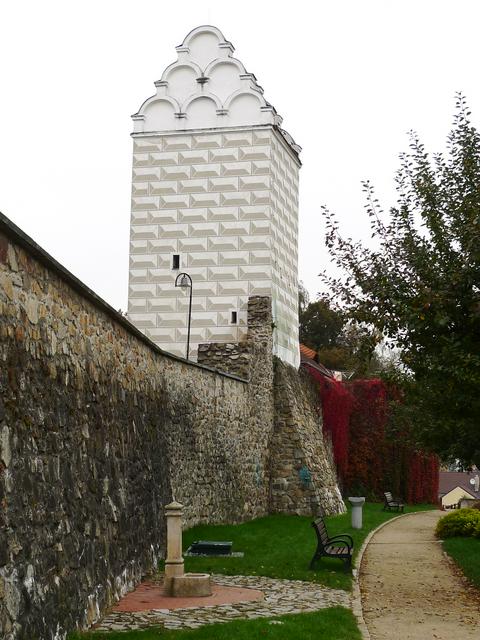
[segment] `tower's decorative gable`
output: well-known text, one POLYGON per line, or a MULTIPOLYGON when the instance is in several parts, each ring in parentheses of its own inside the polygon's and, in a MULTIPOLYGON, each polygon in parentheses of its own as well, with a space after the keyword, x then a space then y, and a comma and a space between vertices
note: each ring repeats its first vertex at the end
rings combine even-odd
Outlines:
POLYGON ((179 355, 185 354, 189 292, 174 286, 177 273, 187 272, 193 280, 193 296, 191 330, 191 355, 195 356, 197 344, 207 342, 236 342, 246 336, 247 298, 253 295, 271 295, 275 325, 274 353, 287 362, 298 366, 298 296, 297 255, 299 147, 280 126, 282 119, 265 99, 254 75, 247 72, 240 61, 232 57, 234 48, 215 27, 203 26, 192 31, 177 49, 178 61, 167 67, 156 86, 158 93, 145 101, 135 116, 130 261, 129 318, 161 347, 179 355))

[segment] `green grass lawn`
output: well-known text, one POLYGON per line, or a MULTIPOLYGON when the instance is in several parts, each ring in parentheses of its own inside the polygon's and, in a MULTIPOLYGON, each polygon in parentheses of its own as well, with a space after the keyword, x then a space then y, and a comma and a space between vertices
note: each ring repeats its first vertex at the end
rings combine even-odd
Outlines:
POLYGON ((241 620, 222 624, 208 625, 192 630, 166 630, 158 627, 142 631, 116 632, 103 633, 95 632, 68 635, 68 640, 155 640, 159 639, 172 640, 251 640, 259 639, 276 640, 316 640, 323 638, 330 640, 361 640, 361 635, 357 627, 355 619, 350 610, 342 607, 333 607, 318 612, 295 615, 287 615, 269 619, 241 620))
MULTIPOLYGON (((271 577, 318 582, 330 587, 348 590, 352 583, 352 575, 344 572, 343 562, 333 559, 323 558, 318 562, 314 571, 309 570, 308 566, 316 547, 316 539, 314 531, 311 526, 312 518, 296 516, 273 515, 236 525, 212 525, 198 526, 184 532, 184 551, 195 540, 233 540, 233 551, 244 551, 244 558, 230 557, 223 558, 185 557, 185 570, 189 572, 204 572, 231 575, 259 575, 271 577)), ((350 513, 326 518, 329 536, 347 532, 353 537, 355 554, 358 552, 365 538, 371 530, 399 514, 382 511, 382 503, 366 503, 363 512, 363 530, 353 530, 350 525, 350 513)), ((429 509, 434 507, 423 505, 416 505, 407 507, 407 512, 429 509)))
POLYGON ((462 570, 464 574, 476 587, 480 589, 480 539, 476 538, 458 537, 448 538, 443 541, 443 548, 462 570))
MULTIPOLYGON (((352 575, 344 572, 343 562, 332 559, 322 559, 313 572, 307 568, 316 547, 316 537, 309 517, 273 515, 236 525, 218 525, 198 526, 184 532, 184 551, 194 540, 233 540, 233 551, 244 551, 244 557, 185 558, 185 570, 189 572, 205 572, 232 575, 260 575, 270 577, 314 581, 333 588, 350 589, 352 582, 352 575)), ((167 630, 157 627, 142 631, 73 633, 68 635, 68 640, 153 640, 160 638, 168 640, 205 640, 298 639, 305 640, 323 638, 330 640, 360 640, 361 636, 351 611, 342 607, 334 607, 317 612, 284 616, 268 619, 244 620, 206 626, 193 630, 167 630), (276 624, 271 622, 279 621, 283 624, 276 624)), ((363 509, 363 530, 353 530, 350 526, 350 513, 326 518, 328 531, 331 536, 343 533, 351 534, 354 540, 356 556, 367 534, 384 522, 399 514, 382 512, 382 504, 367 503, 363 509)), ((429 505, 417 505, 407 507, 407 513, 435 508, 429 505)))

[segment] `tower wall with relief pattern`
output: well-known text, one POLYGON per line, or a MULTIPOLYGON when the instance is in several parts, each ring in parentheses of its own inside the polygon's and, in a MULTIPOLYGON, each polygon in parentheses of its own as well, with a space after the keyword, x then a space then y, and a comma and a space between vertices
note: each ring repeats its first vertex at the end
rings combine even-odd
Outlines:
POLYGON ((246 336, 247 304, 249 296, 266 295, 271 296, 274 324, 274 353, 286 362, 298 367, 298 201, 299 147, 281 126, 282 119, 266 100, 256 80, 233 55, 233 47, 215 27, 199 27, 191 32, 177 49, 179 59, 167 68, 156 85, 157 93, 146 101, 134 117, 131 237, 129 288, 129 318, 163 349, 179 355, 185 355, 190 290, 174 286, 178 273, 186 272, 192 277, 191 357, 195 358, 198 344, 209 342, 238 342, 246 336))

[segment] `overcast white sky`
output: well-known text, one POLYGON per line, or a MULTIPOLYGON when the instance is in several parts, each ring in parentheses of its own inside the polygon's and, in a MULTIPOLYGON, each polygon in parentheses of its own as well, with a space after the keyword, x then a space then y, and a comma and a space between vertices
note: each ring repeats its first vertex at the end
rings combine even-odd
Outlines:
POLYGON ((480 121, 479 36, 480 3, 475 0, 370 0, 250 1, 235 2, 198 0, 171 3, 147 0, 17 1, 0 3, 0 210, 114 307, 126 309, 132 141, 130 116, 154 90, 153 83, 176 57, 174 49, 191 29, 204 23, 217 25, 236 48, 235 55, 257 76, 267 98, 284 118, 284 126, 303 148, 300 194, 300 277, 313 295, 319 288, 318 274, 329 262, 324 248, 320 204, 326 204, 337 213, 348 236, 368 238, 360 181, 369 177, 386 205, 394 203, 393 178, 398 165, 398 153, 407 148, 407 130, 415 128, 431 151, 442 150, 452 119, 455 91, 466 93, 477 125, 480 121))

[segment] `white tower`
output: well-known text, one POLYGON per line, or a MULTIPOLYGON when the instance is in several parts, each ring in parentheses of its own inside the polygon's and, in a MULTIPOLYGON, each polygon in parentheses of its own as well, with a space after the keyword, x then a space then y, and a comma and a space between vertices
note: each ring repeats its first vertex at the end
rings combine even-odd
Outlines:
POLYGON ((176 275, 185 271, 192 277, 191 357, 195 357, 198 344, 206 342, 236 342, 246 335, 246 304, 250 295, 269 295, 272 299, 274 323, 274 353, 293 366, 299 365, 298 324, 298 181, 300 148, 281 127, 282 119, 265 99, 256 79, 233 54, 234 48, 216 27, 202 26, 193 30, 177 48, 178 60, 166 68, 161 79, 155 83, 157 93, 145 101, 134 117, 134 134, 131 233, 129 284, 129 318, 162 348, 178 355, 185 356, 188 316, 189 292, 174 286, 176 275))

